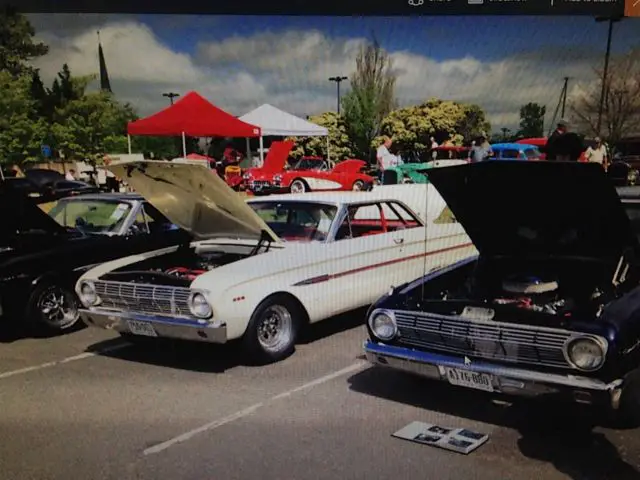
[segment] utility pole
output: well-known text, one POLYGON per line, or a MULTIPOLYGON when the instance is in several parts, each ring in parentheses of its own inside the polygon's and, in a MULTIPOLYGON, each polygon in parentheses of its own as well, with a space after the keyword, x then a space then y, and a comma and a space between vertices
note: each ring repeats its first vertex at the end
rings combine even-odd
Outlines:
POLYGON ((604 67, 602 78, 602 84, 599 105, 596 134, 601 137, 601 126, 604 107, 604 103, 606 91, 606 87, 608 78, 608 70, 612 38, 613 24, 621 21, 622 17, 598 17, 594 20, 597 22, 602 22, 609 21, 607 43, 605 56, 604 67))
POLYGON ((178 97, 181 95, 179 94, 171 92, 170 92, 168 93, 163 93, 162 95, 170 99, 170 105, 173 105, 174 103, 174 98, 178 97))
POLYGON ((564 77, 563 96, 561 114, 561 118, 565 118, 565 113, 567 97, 568 89, 568 82, 570 78, 571 77, 564 77))
POLYGON ((340 114, 340 85, 342 81, 348 80, 348 77, 344 76, 333 76, 335 77, 330 77, 328 80, 336 83, 337 87, 337 111, 338 117, 340 114))

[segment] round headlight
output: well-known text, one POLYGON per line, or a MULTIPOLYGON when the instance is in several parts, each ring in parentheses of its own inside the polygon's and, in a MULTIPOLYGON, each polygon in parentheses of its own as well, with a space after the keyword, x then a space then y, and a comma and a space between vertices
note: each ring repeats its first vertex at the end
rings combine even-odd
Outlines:
POLYGON ((211 317, 213 313, 211 307, 208 302, 206 298, 202 293, 198 292, 193 292, 190 296, 188 300, 188 305, 191 312, 193 316, 204 319, 211 317))
POLYGON ((381 340, 386 341, 393 339, 397 335, 398 331, 396 322, 392 312, 380 311, 374 311, 369 318, 369 325, 373 334, 381 340))
POLYGON ((567 346, 567 352, 568 360, 578 369, 586 371, 592 371, 601 367, 605 360, 606 348, 602 343, 596 339, 588 337, 580 337, 569 342, 567 346))
POLYGON ((99 298, 96 292, 95 285, 91 282, 82 282, 80 289, 80 299, 83 304, 87 307, 93 306, 99 303, 99 298))

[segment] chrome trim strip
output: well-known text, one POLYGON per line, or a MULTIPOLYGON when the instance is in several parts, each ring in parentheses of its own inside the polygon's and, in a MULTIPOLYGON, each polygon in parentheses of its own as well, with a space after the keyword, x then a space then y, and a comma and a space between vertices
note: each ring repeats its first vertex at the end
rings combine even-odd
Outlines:
POLYGON ((128 326, 127 321, 132 320, 151 324, 156 332, 159 338, 170 338, 219 344, 227 342, 227 328, 226 323, 220 320, 207 321, 203 320, 170 318, 151 315, 143 315, 92 308, 94 309, 80 309, 80 314, 83 322, 90 326, 123 333, 131 333, 128 326))
POLYGON ((391 358, 405 361, 409 364, 420 364, 463 369, 478 373, 484 373, 514 380, 519 380, 531 382, 563 386, 581 389, 610 392, 620 387, 624 381, 620 378, 608 383, 595 379, 572 375, 561 375, 501 366, 481 361, 465 362, 465 358, 458 357, 414 350, 407 348, 386 345, 366 340, 363 346, 370 362, 378 365, 385 366, 383 362, 373 361, 371 357, 391 358))

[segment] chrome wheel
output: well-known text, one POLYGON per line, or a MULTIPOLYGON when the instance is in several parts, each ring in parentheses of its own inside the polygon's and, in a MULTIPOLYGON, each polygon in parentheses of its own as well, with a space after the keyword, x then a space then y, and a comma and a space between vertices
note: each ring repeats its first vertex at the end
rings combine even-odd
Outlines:
POLYGON ((364 188, 364 182, 360 181, 362 180, 358 180, 353 184, 352 189, 354 191, 362 191, 364 188))
POLYGON ((75 324, 79 318, 79 314, 76 301, 70 294, 61 288, 56 286, 52 286, 45 289, 38 298, 37 305, 37 310, 43 322, 49 326, 60 330, 68 328, 75 324))
POLYGON ((290 192, 293 193, 303 193, 307 191, 305 183, 301 180, 296 180, 291 184, 290 188, 290 192))
POLYGON ((257 325, 257 333, 258 341, 264 350, 270 352, 278 352, 291 344, 293 336, 293 322, 291 314, 286 308, 280 305, 271 305, 265 309, 257 325))

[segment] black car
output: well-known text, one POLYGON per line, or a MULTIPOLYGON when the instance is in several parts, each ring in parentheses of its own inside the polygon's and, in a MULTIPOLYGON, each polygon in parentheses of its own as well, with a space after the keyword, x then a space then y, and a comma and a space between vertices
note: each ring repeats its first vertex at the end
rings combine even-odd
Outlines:
POLYGON ((0 233, 0 323, 6 320, 25 321, 31 330, 47 333, 56 333, 68 330, 79 324, 78 303, 74 288, 77 278, 88 268, 109 260, 189 241, 190 236, 173 225, 156 209, 137 194, 105 194, 83 195, 61 199, 48 214, 22 193, 0 184, 0 207, 2 226, 0 233))
POLYGON ((101 189, 85 182, 67 180, 62 176, 56 172, 50 172, 56 175, 43 176, 27 175, 32 171, 27 171, 24 177, 11 177, 5 178, 2 182, 5 188, 19 191, 32 198, 38 203, 44 203, 53 201, 67 196, 91 193, 98 193, 101 189))
POLYGON ((430 170, 430 179, 477 247, 480 254, 394 289, 371 307, 366 321, 370 338, 364 347, 370 363, 420 374, 455 385, 492 392, 531 396, 556 394, 577 402, 605 406, 619 418, 637 425, 640 421, 640 265, 638 256, 640 225, 640 190, 622 190, 619 195, 600 165, 569 162, 486 162, 430 170))

